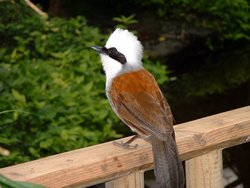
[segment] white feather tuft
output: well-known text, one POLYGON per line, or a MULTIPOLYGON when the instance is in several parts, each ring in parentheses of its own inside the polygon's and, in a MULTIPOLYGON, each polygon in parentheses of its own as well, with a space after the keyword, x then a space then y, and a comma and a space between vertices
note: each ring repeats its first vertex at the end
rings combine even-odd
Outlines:
POLYGON ((107 48, 114 47, 120 52, 124 54, 129 64, 141 64, 142 55, 143 51, 143 47, 141 44, 141 43, 133 33, 126 30, 120 29, 118 28, 112 33, 107 42, 106 45, 107 48))

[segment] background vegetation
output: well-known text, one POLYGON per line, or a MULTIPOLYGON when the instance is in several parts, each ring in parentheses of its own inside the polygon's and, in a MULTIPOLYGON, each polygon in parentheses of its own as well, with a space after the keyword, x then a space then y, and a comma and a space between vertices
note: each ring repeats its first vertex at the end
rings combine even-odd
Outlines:
MULTIPOLYGON (((86 1, 78 0, 32 0, 43 10, 49 14, 48 18, 42 17, 26 5, 23 0, 0 1, 0 38, 0 167, 6 166, 46 156, 111 140, 131 133, 117 118, 110 108, 105 95, 105 79, 98 56, 88 48, 93 45, 103 45, 109 35, 116 26, 127 28, 135 32, 143 43, 146 51, 144 61, 146 67, 153 73, 168 99, 178 123, 243 106, 250 104, 250 23, 249 0, 214 0, 210 1, 174 0, 131 0, 127 1, 97 0, 86 1), (152 51, 157 55, 152 55, 152 51)), ((245 186, 249 188, 250 182, 245 169, 250 166, 249 159, 242 156, 250 156, 249 146, 245 145, 225 153, 227 165, 232 165, 245 186), (235 164, 236 157, 242 164, 235 164), (236 156, 237 152, 245 155, 236 156)))
POLYGON ((210 29, 217 33, 220 39, 227 39, 234 40, 245 39, 250 40, 249 32, 250 28, 249 21, 250 21, 249 6, 249 0, 224 0, 226 1, 218 0, 213 0, 209 1, 199 0, 195 1, 189 0, 174 0, 170 1, 166 0, 151 0, 147 1, 143 0, 135 0, 135 3, 141 4, 145 6, 150 6, 154 5, 157 7, 158 13, 161 17, 166 16, 170 18, 181 20, 186 22, 191 23, 195 26, 210 29))
MULTIPOLYGON (((0 145, 11 152, 8 156, 0 155, 0 166, 4 166, 22 162, 48 155, 99 143, 122 136, 115 131, 114 125, 119 122, 117 118, 111 110, 105 96, 105 78, 103 73, 98 55, 91 51, 90 46, 98 44, 102 45, 108 35, 102 35, 96 27, 88 26, 84 17, 79 16, 75 18, 67 19, 57 18, 43 19, 37 15, 32 10, 22 3, 1 2, 0 11, 5 16, 0 18, 0 34, 1 38, 0 61, 0 91, 1 95, 0 100, 0 145)), ((157 63, 153 66, 152 63, 146 60, 152 67, 152 71, 158 78, 159 83, 164 83, 167 79, 164 65, 157 63)))

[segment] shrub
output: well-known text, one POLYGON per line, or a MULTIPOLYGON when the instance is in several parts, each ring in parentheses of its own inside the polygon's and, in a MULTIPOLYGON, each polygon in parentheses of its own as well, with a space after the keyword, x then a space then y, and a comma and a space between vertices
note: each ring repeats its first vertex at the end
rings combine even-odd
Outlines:
MULTIPOLYGON (((0 100, 0 146, 10 151, 10 155, 6 156, 0 155, 0 166, 5 166, 26 161, 45 156, 95 144, 116 138, 122 136, 114 130, 114 125, 121 121, 119 121, 110 108, 105 95, 105 77, 103 73, 98 55, 89 48, 91 45, 103 43, 107 36, 101 34, 97 28, 88 26, 84 17, 72 18, 68 20, 58 18, 42 19, 35 15, 24 6, 21 1, 18 3, 7 1, 1 3, 0 10, 2 15, 0 25, 0 91, 1 95, 0 100)), ((159 78, 160 83, 164 83, 167 79, 165 69, 163 66, 157 63, 153 71, 159 78)))
POLYGON ((54 153, 57 153, 105 141, 120 136, 111 127, 118 120, 111 111, 107 102, 104 89, 105 79, 102 73, 98 56, 94 53, 90 51, 88 47, 94 44, 102 43, 104 36, 100 34, 97 28, 87 26, 86 21, 83 17, 79 17, 68 20, 53 18, 49 20, 43 20, 36 16, 32 17, 25 16, 21 19, 14 19, 6 25, 3 24, 6 19, 2 17, 0 35, 5 41, 0 50, 1 57, 0 70, 1 74, 0 83, 0 90, 1 94, 0 103, 1 118, 0 127, 0 144, 12 152, 9 157, 0 156, 0 164, 8 164, 25 161, 54 153))

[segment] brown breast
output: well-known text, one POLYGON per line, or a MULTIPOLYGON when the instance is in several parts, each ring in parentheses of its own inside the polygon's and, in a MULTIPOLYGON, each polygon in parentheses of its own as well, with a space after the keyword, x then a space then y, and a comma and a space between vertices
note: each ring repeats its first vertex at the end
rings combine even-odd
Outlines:
POLYGON ((158 137, 163 138, 168 132, 172 133, 173 129, 172 127, 173 123, 172 114, 169 106, 154 78, 149 72, 144 69, 141 69, 136 71, 123 74, 114 78, 108 93, 112 106, 114 110, 121 119, 130 127, 140 134, 149 135, 155 135, 158 137))

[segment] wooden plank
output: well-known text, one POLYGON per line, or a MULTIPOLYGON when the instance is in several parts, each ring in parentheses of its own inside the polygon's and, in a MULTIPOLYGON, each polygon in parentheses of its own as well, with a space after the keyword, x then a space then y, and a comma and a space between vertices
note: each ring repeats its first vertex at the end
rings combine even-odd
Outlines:
POLYGON ((187 188, 222 188, 223 186, 223 172, 222 155, 222 151, 223 150, 219 149, 218 150, 214 150, 209 152, 206 154, 196 157, 193 158, 185 162, 186 170, 186 180, 187 188))
POLYGON ((144 172, 142 171, 136 171, 138 172, 134 172, 128 175, 124 176, 123 177, 112 180, 105 183, 105 188, 144 188, 144 172))
MULTIPOLYGON (((0 173, 10 178, 17 180, 32 182, 55 188, 60 187, 83 185, 87 186, 107 181, 118 178, 139 170, 143 170, 152 169, 153 163, 151 148, 150 144, 138 138, 134 143, 139 145, 135 150, 129 150, 115 146, 110 142, 68 152, 29 162, 5 168, 0 169, 0 173)), ((181 124, 175 126, 177 143, 181 156, 182 160, 187 160, 206 153, 215 149, 228 147, 246 142, 250 140, 250 106, 242 108, 181 124)), ((121 140, 126 140, 130 138, 125 138, 121 140)))
POLYGON ((245 107, 234 110, 207 117, 196 120, 181 124, 175 127, 176 134, 178 147, 181 154, 181 158, 184 160, 192 158, 206 152, 216 149, 221 148, 225 148, 229 147, 250 141, 250 106, 245 107))

